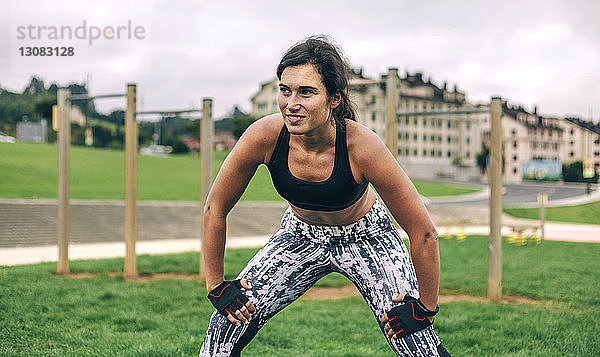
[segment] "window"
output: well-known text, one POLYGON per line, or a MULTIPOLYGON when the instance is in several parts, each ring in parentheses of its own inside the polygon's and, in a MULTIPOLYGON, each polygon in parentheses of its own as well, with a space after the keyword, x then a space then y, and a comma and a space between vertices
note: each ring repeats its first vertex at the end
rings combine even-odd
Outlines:
POLYGON ((467 137, 466 139, 466 143, 469 144, 470 144, 470 137, 467 137))
POLYGON ((437 124, 439 128, 440 127, 442 126, 442 120, 438 120, 437 124))
POLYGON ((403 152, 403 150, 399 148, 398 151, 398 156, 401 156, 403 152))
POLYGON ((574 130, 572 128, 570 131, 570 135, 573 135, 574 134, 574 130))
POLYGON ((513 148, 517 148, 517 141, 514 141, 513 144, 513 148))
POLYGON ((376 112, 372 112, 371 115, 371 117, 372 121, 376 121, 376 112))
POLYGON ((447 143, 451 143, 451 138, 449 135, 447 138, 447 143))
POLYGON ((469 159, 470 157, 470 153, 468 150, 466 153, 466 158, 469 159))
POLYGON ((447 157, 450 158, 451 156, 451 152, 449 151, 447 151, 447 157))
POLYGON ((513 161, 517 161, 517 155, 514 155, 513 157, 513 161))
POLYGON ((427 155, 427 151, 425 150, 423 150, 423 156, 426 157, 427 155))
POLYGON ((426 142, 427 140, 427 135, 425 134, 423 134, 423 141, 426 142))
POLYGON ((443 156, 442 155, 442 151, 440 150, 438 150, 437 155, 439 157, 443 156))
POLYGON ((516 131, 514 128, 511 132, 512 137, 513 136, 516 136, 516 131))
POLYGON ((594 142, 594 144, 599 145, 600 143, 600 139, 596 139, 594 142))
POLYGON ((414 149, 413 151, 413 155, 416 156, 418 155, 418 153, 417 149, 414 149))
POLYGON ((398 133, 397 138, 398 136, 398 140, 401 140, 403 136, 401 133, 398 133))
POLYGON ((574 141, 571 140, 570 143, 571 147, 572 146, 574 145, 574 141))
POLYGON ((406 117, 405 120, 405 125, 408 126, 410 122, 408 117, 406 117))
POLYGON ((416 133, 413 135, 413 140, 416 141, 418 140, 418 137, 416 133))
POLYGON ((447 128, 450 129, 451 127, 451 122, 449 119, 447 122, 447 128))
POLYGON ((467 130, 471 129, 470 128, 470 122, 467 122, 466 125, 467 130))
POLYGON ((369 103, 368 104, 372 105, 376 104, 376 96, 374 95, 372 95, 369 103))
POLYGON ((513 169, 513 173, 516 174, 517 174, 518 170, 515 166, 513 169))
POLYGON ((430 138, 431 141, 434 142, 435 142, 435 136, 433 135, 431 135, 430 138))
POLYGON ((410 151, 407 147, 405 150, 405 155, 408 156, 410 151))
POLYGON ((594 151, 594 156, 598 157, 599 155, 600 157, 600 152, 596 151, 595 153, 594 151))
POLYGON ((431 150, 430 153, 430 155, 431 157, 435 157, 435 150, 431 150))
POLYGON ((414 126, 418 126, 418 120, 415 118, 413 122, 414 124, 414 126))
POLYGON ((409 140, 409 133, 407 133, 409 132, 405 133, 405 139, 408 140, 409 140))
POLYGON ((569 151, 569 156, 572 157, 574 156, 574 152, 572 150, 570 153, 569 151))

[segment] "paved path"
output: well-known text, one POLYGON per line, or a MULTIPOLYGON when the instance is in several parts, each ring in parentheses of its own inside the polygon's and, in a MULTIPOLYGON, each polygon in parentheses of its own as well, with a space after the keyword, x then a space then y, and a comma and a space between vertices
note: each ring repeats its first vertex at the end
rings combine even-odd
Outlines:
MULTIPOLYGON (((57 261, 58 252, 56 244, 34 247, 24 247, 0 248, 0 265, 15 265, 57 261)), ((551 240, 600 243, 600 226, 590 225, 581 225, 550 223, 546 225, 546 240, 551 240)), ((70 244, 69 253, 71 259, 93 259, 125 257, 125 246, 124 242, 107 242, 99 243, 70 244)), ((200 250, 200 244, 199 239, 173 239, 169 240, 162 240, 138 241, 136 247, 137 254, 164 254, 200 250)), ((233 237, 227 239, 227 248, 262 247, 267 241, 270 235, 261 235, 257 236, 233 237)), ((489 226, 479 225, 464 226, 464 232, 469 235, 474 234, 489 235, 489 226)), ((438 231, 442 235, 450 230, 454 235, 458 232, 459 226, 439 226, 438 231)), ((511 232, 509 226, 505 226, 502 231, 503 235, 507 235, 511 232)), ((528 225, 535 225, 538 221, 530 221, 528 225)))
MULTIPOLYGON (((280 203, 247 203, 241 202, 231 214, 236 217, 230 220, 227 247, 261 247, 276 229, 286 204, 280 203)), ((465 234, 489 234, 489 210, 487 206, 459 206, 437 205, 435 199, 429 203, 429 209, 441 235, 450 230, 456 231, 460 227, 464 227, 465 234)), ((0 265, 10 265, 27 264, 48 261, 56 261, 57 246, 46 243, 38 246, 0 247, 0 265)), ((547 240, 556 240, 600 243, 600 225, 591 225, 556 223, 547 223, 545 229, 547 240)), ((93 259, 117 257, 124 257, 125 247, 122 241, 108 241, 106 242, 75 242, 70 245, 70 259, 93 259)), ((200 246, 199 238, 183 238, 163 240, 157 239, 137 241, 137 254, 159 254, 189 251, 199 251, 200 246)), ((504 214, 503 219, 503 234, 508 234, 511 226, 534 226, 540 223, 535 220, 518 219, 504 214)), ((600 199, 600 189, 594 195, 574 197, 567 201, 561 201, 560 204, 579 204, 600 199)), ((483 194, 471 195, 471 199, 479 199, 483 194)), ((195 209, 193 204, 186 209, 195 209)), ((454 200, 465 200, 464 196, 454 200)), ((183 209, 178 204, 177 209, 183 209)))

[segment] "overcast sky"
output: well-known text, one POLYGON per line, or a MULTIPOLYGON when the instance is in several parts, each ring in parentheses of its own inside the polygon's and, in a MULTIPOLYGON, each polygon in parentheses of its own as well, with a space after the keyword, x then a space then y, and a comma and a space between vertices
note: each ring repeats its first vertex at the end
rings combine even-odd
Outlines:
MULTIPOLYGON (((62 85, 89 78, 92 94, 124 92, 127 81, 137 83, 140 97, 138 107, 144 110, 201 107, 201 97, 213 97, 215 116, 225 115, 236 103, 248 111, 250 96, 258 90, 260 83, 274 77, 275 68, 283 52, 294 43, 308 35, 321 33, 329 35, 342 47, 352 66, 364 68, 365 75, 376 78, 389 67, 397 67, 402 72, 422 71, 425 77, 440 85, 445 81, 465 92, 471 102, 483 102, 497 94, 529 109, 537 104, 542 114, 600 119, 600 0, 540 1, 509 0, 499 1, 386 1, 374 0, 352 1, 230 1, 149 1, 105 0, 99 1, 7 0, 0 15, 0 86, 11 90, 22 91, 32 75, 40 76, 47 84, 54 81, 62 85), (115 39, 100 38, 89 44, 90 26, 103 29, 129 25, 132 31, 141 26, 138 37, 115 39), (28 46, 74 47, 74 55, 70 57, 22 57, 19 48, 28 46), (40 27, 83 26, 84 19, 88 28, 87 39, 51 39, 48 30, 40 27), (33 25, 33 37, 24 31, 33 25), (43 39, 30 39, 38 36, 40 28, 43 39)), ((121 99, 96 103, 103 110, 124 106, 121 99)))

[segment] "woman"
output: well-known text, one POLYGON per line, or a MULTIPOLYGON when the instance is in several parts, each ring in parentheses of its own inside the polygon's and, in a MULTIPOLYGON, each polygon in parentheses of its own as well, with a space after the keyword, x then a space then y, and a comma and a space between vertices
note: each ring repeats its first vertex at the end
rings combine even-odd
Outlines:
POLYGON ((267 116, 253 123, 246 131, 225 161, 210 191, 204 211, 204 254, 208 296, 217 310, 212 316, 200 356, 237 356, 271 317, 302 295, 319 279, 330 272, 340 272, 355 284, 374 313, 392 349, 399 355, 447 355, 431 326, 437 307, 439 280, 439 256, 436 230, 415 188, 381 140, 370 130, 356 122, 356 115, 349 100, 348 67, 335 47, 325 37, 311 37, 287 50, 277 69, 280 92, 278 98, 280 113, 267 116), (267 164, 277 191, 290 203, 280 228, 234 281, 224 281, 223 264, 227 215, 243 193, 260 164, 267 164), (413 266, 406 248, 383 205, 369 184, 375 188, 393 216, 409 236, 413 266))

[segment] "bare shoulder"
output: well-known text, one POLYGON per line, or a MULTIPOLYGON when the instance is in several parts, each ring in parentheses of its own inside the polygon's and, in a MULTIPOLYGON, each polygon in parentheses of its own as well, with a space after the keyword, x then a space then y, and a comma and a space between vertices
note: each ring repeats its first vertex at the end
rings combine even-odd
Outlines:
POLYGON ((266 162, 265 159, 270 157, 271 153, 274 148, 276 142, 280 131, 283 125, 283 119, 280 113, 276 113, 264 117, 251 124, 240 138, 234 150, 238 151, 243 150, 245 155, 251 155, 262 162, 266 162))
POLYGON ((348 151, 352 157, 358 160, 368 160, 375 155, 379 155, 381 150, 387 150, 386 146, 380 138, 369 128, 355 121, 346 120, 347 142, 348 151))

